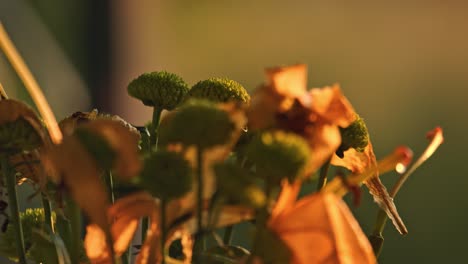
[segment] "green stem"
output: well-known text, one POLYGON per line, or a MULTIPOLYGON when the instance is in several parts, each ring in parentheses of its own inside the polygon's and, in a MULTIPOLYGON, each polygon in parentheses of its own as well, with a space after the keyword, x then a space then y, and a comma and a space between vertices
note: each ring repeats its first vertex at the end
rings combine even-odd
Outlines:
POLYGON ((42 201, 44 210, 45 222, 48 227, 52 233, 55 233, 52 217, 52 213, 50 201, 49 200, 44 193, 41 193, 42 201))
POLYGON ((165 243, 167 235, 166 230, 166 208, 167 202, 165 199, 161 199, 161 209, 160 207, 161 213, 160 225, 161 237, 161 242, 162 264, 165 264, 166 257, 165 248, 165 243))
POLYGON ((225 228, 225 232, 223 237, 223 241, 224 245, 228 245, 231 244, 234 229, 234 225, 230 225, 225 228))
POLYGON ((81 225, 82 224, 81 220, 81 212, 79 207, 71 197, 68 197, 67 200, 67 211, 66 209, 67 217, 70 221, 71 231, 71 241, 70 256, 72 264, 78 264, 79 262, 80 251, 79 251, 81 244, 81 236, 82 232, 81 225))
POLYGON ((382 251, 383 247, 384 240, 383 233, 385 225, 387 221, 387 215, 385 211, 381 209, 379 209, 375 225, 374 224, 374 229, 369 238, 370 243, 373 249, 374 253, 376 257, 379 257, 382 251))
POLYGON ((324 163, 320 169, 319 179, 318 180, 317 187, 317 191, 319 191, 326 185, 327 181, 327 176, 331 161, 331 158, 324 163))
MULTIPOLYGON (((153 151, 157 151, 158 138, 158 134, 159 126, 162 110, 155 107, 153 109, 152 123, 150 129, 151 127, 150 136, 150 145, 153 151)), ((147 231, 149 227, 149 219, 150 218, 146 217, 142 219, 142 226, 141 230, 142 244, 143 244, 146 238, 147 231)))
POLYGON ((7 156, 0 156, 1 162, 2 173, 4 176, 6 182, 9 200, 9 204, 11 216, 11 224, 13 225, 13 229, 15 233, 17 251, 20 263, 26 264, 26 257, 24 243, 24 239, 19 210, 18 197, 16 189, 16 179, 14 171, 10 168, 7 156))
POLYGON ((197 215, 196 213, 197 221, 197 232, 195 236, 194 250, 196 253, 200 253, 205 250, 206 247, 203 232, 203 224, 202 220, 203 210, 203 149, 199 147, 197 149, 197 168, 196 173, 198 185, 197 186, 197 215))
POLYGON ((250 256, 247 260, 247 264, 252 264, 254 259, 258 254, 258 250, 262 242, 259 233, 264 231, 267 227, 268 220, 270 216, 270 212, 268 208, 268 204, 275 198, 274 196, 275 192, 274 185, 271 181, 266 180, 265 185, 265 192, 267 196, 267 202, 265 206, 257 213, 255 221, 256 227, 256 233, 253 244, 250 256))
MULTIPOLYGON (((388 217, 385 211, 381 209, 379 209, 373 231, 369 237, 370 242, 373 248, 374 252, 377 257, 379 256, 382 250, 384 241, 383 233, 388 217)), ((397 182, 392 189, 390 193, 390 198, 394 198, 406 180, 411 174, 415 169, 413 169, 420 165, 418 160, 408 171, 400 176, 397 182)))
POLYGON ((109 201, 113 204, 115 200, 114 193, 114 186, 112 173, 110 170, 105 172, 105 177, 104 175, 105 182, 107 189, 108 193, 108 197, 109 201))
POLYGON ((157 148, 158 138, 158 134, 159 126, 162 110, 155 107, 153 109, 152 123, 151 127, 152 131, 150 131, 150 142, 152 147, 157 148))

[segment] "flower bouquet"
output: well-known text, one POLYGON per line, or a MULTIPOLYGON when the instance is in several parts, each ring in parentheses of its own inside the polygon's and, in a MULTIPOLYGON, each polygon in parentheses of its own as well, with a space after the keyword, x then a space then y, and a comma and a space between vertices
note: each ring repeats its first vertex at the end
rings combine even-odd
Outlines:
POLYGON ((337 85, 307 90, 307 67, 303 64, 266 69, 266 81, 250 94, 239 82, 224 78, 213 78, 201 81, 191 87, 179 76, 164 71, 145 73, 131 81, 128 86, 128 94, 154 110, 152 120, 145 125, 135 126, 114 115, 100 113, 96 110, 74 113, 57 123, 40 89, 1 27, 1 47, 24 82, 39 111, 40 116, 23 102, 9 98, 1 87, 0 114, 0 151, 2 187, 7 189, 8 201, 2 202, 2 210, 9 212, 8 221, 2 227, 3 236, 0 242, 0 254, 21 263, 32 261, 39 263, 262 263, 375 263, 383 244, 383 229, 388 217, 400 234, 405 235, 408 231, 392 200, 410 174, 434 153, 443 140, 442 129, 436 128, 427 135, 430 141, 427 149, 412 163, 412 150, 402 145, 381 160, 376 158, 364 119, 358 114, 337 85), (350 192, 358 205, 363 183, 380 209, 373 232, 367 237, 341 197, 350 192), (32 184, 44 207, 19 212, 16 187, 24 183, 32 184), (389 192, 378 177, 393 170, 400 174, 399 180, 389 192), (255 231, 241 234, 247 242, 242 246, 231 243, 233 232, 240 232, 240 222, 255 231))

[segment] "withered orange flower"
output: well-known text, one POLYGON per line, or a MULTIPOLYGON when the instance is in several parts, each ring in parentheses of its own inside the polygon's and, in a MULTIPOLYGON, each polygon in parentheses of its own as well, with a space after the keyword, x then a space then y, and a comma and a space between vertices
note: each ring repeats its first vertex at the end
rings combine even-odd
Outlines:
POLYGON ((343 95, 338 85, 330 87, 318 88, 306 90, 307 73, 306 64, 300 64, 292 66, 266 69, 268 83, 258 88, 254 93, 252 97, 251 105, 248 111, 249 128, 256 129, 278 128, 291 131, 302 135, 308 142, 313 154, 307 167, 309 173, 316 171, 326 160, 330 158, 340 145, 341 138, 338 126, 346 127, 355 120, 354 111, 350 103, 343 95))
MULTIPOLYGON (((173 263, 190 263, 191 255, 191 247, 190 236, 197 232, 195 218, 193 217, 195 209, 194 205, 188 210, 187 197, 182 198, 169 201, 166 208, 166 228, 170 228, 168 235, 167 241, 162 242, 160 234, 160 203, 148 193, 144 192, 138 192, 124 197, 118 200, 111 206, 107 209, 107 215, 114 243, 113 248, 116 255, 119 256, 124 252, 129 245, 137 229, 138 221, 143 217, 151 217, 151 225, 147 233, 147 237, 143 244, 139 254, 136 259, 136 264, 146 264, 159 263, 162 256, 160 244, 164 242, 166 249, 174 239, 183 238, 186 246, 184 250, 186 258, 184 261, 177 261, 166 256, 173 263), (188 214, 190 219, 174 226, 174 221, 182 216, 188 214)), ((89 260, 94 264, 105 263, 109 263, 110 259, 110 251, 107 245, 105 233, 102 228, 95 224, 88 225, 84 244, 89 260)), ((235 206, 224 206, 221 210, 217 221, 214 227, 220 227, 233 224, 253 218, 253 211, 247 208, 235 206)), ((208 203, 206 203, 205 216, 207 216, 208 203)))
MULTIPOLYGON (((51 146, 42 157, 50 172, 49 174, 56 182, 63 181, 73 198, 77 203, 90 218, 92 222, 105 229, 108 223, 105 212, 101 208, 107 208, 109 203, 106 190, 100 178, 102 171, 94 158, 78 138, 74 135, 69 135, 64 138, 62 144, 51 146)), ((138 153, 138 139, 133 132, 129 131, 124 125, 117 121, 107 120, 96 120, 83 125, 82 128, 96 133, 104 138, 116 155, 116 161, 113 169, 117 176, 127 179, 137 175, 142 165, 138 153)))
POLYGON ((350 170, 355 174, 361 174, 366 171, 370 171, 372 175, 363 182, 368 188, 375 201, 387 214, 397 229, 401 234, 407 234, 407 229, 398 213, 395 205, 386 188, 381 181, 379 177, 379 173, 378 164, 370 141, 362 153, 352 148, 344 152, 344 158, 342 159, 335 155, 332 157, 331 164, 345 167, 350 170))
POLYGON ((291 203, 291 195, 295 196, 297 185, 285 185, 280 196, 278 204, 282 208, 275 208, 269 223, 269 227, 284 241, 289 248, 292 255, 291 264, 338 263, 354 263, 358 264, 377 263, 371 246, 367 238, 362 231, 359 225, 352 215, 345 203, 335 195, 329 193, 321 192, 306 196, 294 203, 291 203), (285 203, 279 202, 284 199, 285 203))

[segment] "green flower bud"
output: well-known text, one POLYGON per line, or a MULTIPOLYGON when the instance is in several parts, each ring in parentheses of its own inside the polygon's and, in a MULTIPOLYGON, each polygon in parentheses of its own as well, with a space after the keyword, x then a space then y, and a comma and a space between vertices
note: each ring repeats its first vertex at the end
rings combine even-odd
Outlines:
POLYGON ((254 179, 250 173, 236 164, 227 163, 216 164, 214 168, 217 178, 218 190, 221 195, 226 197, 229 202, 239 203, 256 208, 260 208, 264 206, 266 202, 266 197, 261 188, 256 185, 254 179))
POLYGON ((194 85, 189 92, 189 96, 195 98, 199 98, 204 99, 215 102, 223 102, 234 101, 246 103, 250 103, 250 97, 246 90, 242 85, 235 81, 225 78, 211 78, 207 80, 201 81, 194 85))
POLYGON ((180 104, 189 90, 188 86, 182 78, 175 74, 162 71, 160 72, 144 73, 132 81, 128 86, 128 94, 142 101, 145 105, 154 107, 160 109, 172 110, 180 104))
POLYGON ((357 152, 363 152, 368 144, 369 142, 369 136, 368 131, 366 125, 364 121, 361 117, 357 115, 355 121, 345 128, 340 128, 341 138, 342 136, 342 142, 340 146, 336 152, 336 155, 343 159, 344 155, 344 152, 350 148, 354 148, 357 152))
POLYGON ((190 191, 192 187, 192 178, 190 164, 178 153, 166 151, 158 151, 150 154, 144 161, 144 167, 138 180, 138 185, 148 190, 152 195, 161 199, 168 200, 178 198, 190 191))
POLYGON ((284 178, 288 178, 289 181, 294 181, 297 177, 302 176, 302 173, 310 157, 310 151, 307 142, 298 135, 281 131, 276 131, 272 132, 264 132, 253 140, 248 149, 248 158, 256 165, 257 173, 261 176, 275 183, 279 183, 284 178))
POLYGON ((228 142, 235 127, 227 112, 218 108, 215 104, 205 100, 190 100, 162 122, 160 128, 160 139, 161 144, 174 143, 181 143, 187 146, 194 145, 203 148, 208 148, 228 142))

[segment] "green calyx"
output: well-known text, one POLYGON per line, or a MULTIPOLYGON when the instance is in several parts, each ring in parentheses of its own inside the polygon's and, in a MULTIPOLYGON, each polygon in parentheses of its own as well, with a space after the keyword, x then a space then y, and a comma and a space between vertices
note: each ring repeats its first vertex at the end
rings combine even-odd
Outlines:
POLYGON ((128 86, 128 91, 129 95, 142 101, 145 105, 154 107, 160 109, 172 110, 182 102, 189 90, 188 86, 182 78, 175 74, 163 71, 159 72, 144 73, 132 81, 128 86))
POLYGON ((77 128, 74 133, 74 136, 77 137, 80 142, 96 162, 99 167, 104 170, 109 170, 112 168, 117 155, 113 149, 108 142, 104 138, 97 134, 90 131, 85 128, 77 128))
POLYGON ((359 152, 364 152, 365 148, 369 143, 369 136, 368 131, 366 125, 364 121, 361 117, 357 115, 355 121, 345 128, 340 128, 341 138, 342 136, 342 142, 336 153, 337 157, 344 158, 344 151, 349 150, 347 149, 353 148, 359 152))
POLYGON ((152 153, 145 159, 143 169, 138 180, 138 185, 147 190, 154 196, 164 200, 168 200, 178 198, 190 191, 192 187, 192 178, 190 164, 178 153, 160 150, 152 153))
POLYGON ((189 96, 193 98, 197 98, 204 99, 215 102, 227 102, 232 101, 246 103, 250 103, 250 97, 248 93, 244 87, 239 83, 235 81, 225 78, 211 78, 206 80, 199 82, 193 86, 189 92, 189 96))
POLYGON ((35 149, 42 145, 42 139, 33 126, 29 122, 24 119, 20 117, 16 120, 11 122, 4 123, 0 125, 0 152, 5 152, 11 154, 13 154, 23 150, 27 151, 35 149))
POLYGON ((256 165, 257 173, 268 181, 278 184, 283 178, 287 178, 291 183, 298 177, 302 176, 302 173, 310 157, 310 151, 307 142, 298 135, 281 131, 274 131, 272 132, 265 132, 256 137, 251 143, 248 148, 248 158, 256 165))
POLYGON ((266 196, 262 189, 255 184, 255 180, 249 172, 237 165, 232 163, 221 163, 214 167, 217 178, 218 190, 221 196, 225 196, 229 202, 239 203, 256 208, 260 208, 264 206, 266 202, 266 196))
POLYGON ((181 143, 186 146, 196 146, 205 149, 218 145, 222 145, 228 142, 235 127, 227 112, 218 108, 215 104, 205 100, 190 100, 160 124, 160 137, 159 139, 162 144, 175 143, 181 143))

